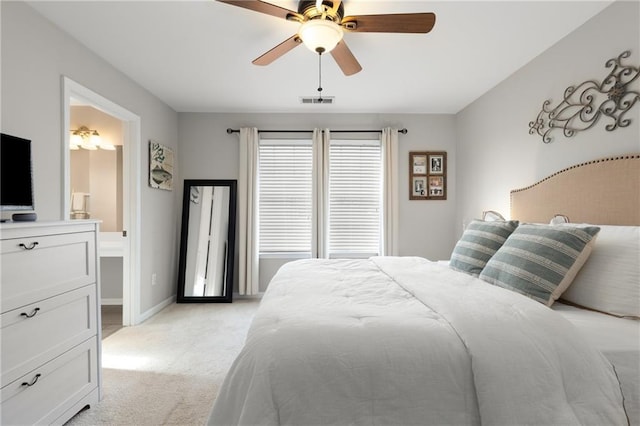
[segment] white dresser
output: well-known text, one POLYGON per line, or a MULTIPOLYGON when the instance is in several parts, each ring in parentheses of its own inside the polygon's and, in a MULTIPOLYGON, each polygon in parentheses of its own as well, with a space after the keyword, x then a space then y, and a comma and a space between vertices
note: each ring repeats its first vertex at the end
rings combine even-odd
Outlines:
POLYGON ((97 255, 98 221, 76 221, 17 223, 1 224, 0 229, 1 248, 0 315, 1 388, 0 425, 63 424, 85 406, 97 404, 101 397, 101 381, 100 360, 101 346, 99 270, 97 255))

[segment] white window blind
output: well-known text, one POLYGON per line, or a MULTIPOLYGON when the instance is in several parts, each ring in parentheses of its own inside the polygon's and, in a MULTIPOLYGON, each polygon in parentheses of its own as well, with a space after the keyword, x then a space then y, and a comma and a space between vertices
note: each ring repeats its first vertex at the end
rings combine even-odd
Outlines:
POLYGON ((260 253, 311 253, 312 187, 312 148, 311 141, 261 140, 259 148, 259 223, 260 253))
POLYGON ((362 257, 380 254, 382 171, 380 141, 332 140, 330 147, 329 210, 329 256, 334 258, 343 257, 362 257))

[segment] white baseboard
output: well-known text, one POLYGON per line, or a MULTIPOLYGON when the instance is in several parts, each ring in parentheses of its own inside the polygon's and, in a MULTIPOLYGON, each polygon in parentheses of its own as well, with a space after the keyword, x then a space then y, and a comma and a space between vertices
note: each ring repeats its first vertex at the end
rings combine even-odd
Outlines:
POLYGON ((123 305, 123 299, 121 298, 101 298, 101 305, 123 305))
POLYGON ((145 321, 169 305, 173 304, 177 300, 175 295, 166 299, 160 303, 148 310, 141 314, 138 318, 137 325, 145 321))

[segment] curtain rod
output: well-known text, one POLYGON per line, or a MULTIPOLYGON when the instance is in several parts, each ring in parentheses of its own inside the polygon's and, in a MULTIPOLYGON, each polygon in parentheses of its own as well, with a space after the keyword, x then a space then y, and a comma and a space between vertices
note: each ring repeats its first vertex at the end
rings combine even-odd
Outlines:
MULTIPOLYGON (((313 130, 258 130, 259 133, 309 133, 313 132, 313 130)), ((383 130, 330 130, 331 133, 381 133, 383 130)), ((239 133, 240 129, 235 129, 227 128, 226 134, 239 133)), ((408 129, 404 128, 398 130, 399 133, 406 134, 408 133, 408 129)))

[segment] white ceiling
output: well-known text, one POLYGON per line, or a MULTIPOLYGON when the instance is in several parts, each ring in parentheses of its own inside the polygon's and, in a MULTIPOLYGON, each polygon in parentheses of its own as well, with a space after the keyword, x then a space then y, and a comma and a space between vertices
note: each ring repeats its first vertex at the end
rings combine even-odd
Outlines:
MULTIPOLYGON (((27 1, 36 10, 177 111, 205 112, 316 112, 411 113, 456 113, 609 5, 613 1, 378 1, 348 0, 344 1, 346 15, 418 12, 434 12, 437 17, 434 29, 427 35, 399 34, 349 33, 344 38, 364 69, 350 78, 343 75, 329 54, 323 57, 322 95, 337 97, 334 105, 301 105, 299 96, 315 96, 318 85, 318 56, 301 45, 267 67, 252 66, 251 61, 295 33, 299 24, 210 0, 183 1, 27 1)), ((297 10, 296 1, 274 0, 273 4, 297 10)))

